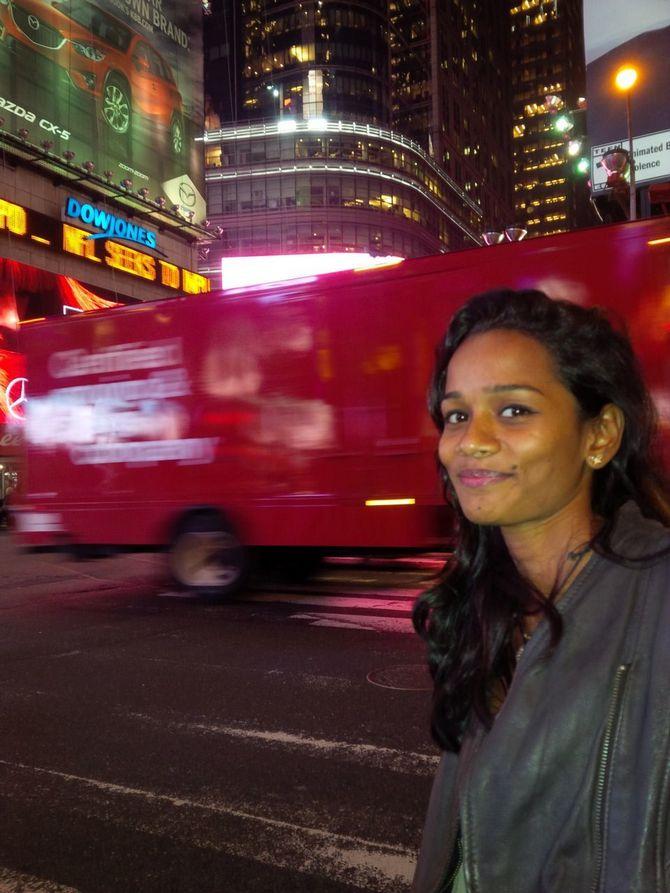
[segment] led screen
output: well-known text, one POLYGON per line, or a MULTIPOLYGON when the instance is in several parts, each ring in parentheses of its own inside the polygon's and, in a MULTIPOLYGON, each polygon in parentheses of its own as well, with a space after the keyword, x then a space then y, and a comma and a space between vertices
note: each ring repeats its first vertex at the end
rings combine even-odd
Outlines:
POLYGON ((113 182, 137 191, 146 187, 150 200, 162 196, 169 205, 178 204, 186 215, 191 210, 197 223, 205 214, 202 145, 193 139, 202 131, 202 11, 199 3, 174 0, 95 0, 0 0, 0 113, 4 129, 53 154, 74 153, 70 163, 79 165, 93 161, 96 173, 104 175, 107 170, 113 182))

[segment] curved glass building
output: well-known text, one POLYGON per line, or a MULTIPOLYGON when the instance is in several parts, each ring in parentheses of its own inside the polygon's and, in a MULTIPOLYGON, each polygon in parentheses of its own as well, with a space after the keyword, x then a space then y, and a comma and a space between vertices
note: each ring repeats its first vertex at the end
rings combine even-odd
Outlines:
MULTIPOLYGON (((442 14, 421 18, 424 7, 442 8, 437 0, 352 0, 212 0, 213 14, 205 29, 207 47, 206 80, 209 115, 204 136, 209 218, 224 234, 203 250, 201 269, 215 275, 221 255, 354 251, 409 257, 479 246, 481 233, 491 227, 481 201, 505 221, 513 212, 498 209, 505 201, 488 202, 489 194, 504 194, 508 184, 483 170, 502 163, 500 154, 491 148, 502 125, 485 138, 467 136, 449 143, 447 116, 452 91, 458 89, 462 107, 485 86, 500 82, 499 71, 485 60, 497 54, 479 52, 467 44, 470 78, 453 82, 451 59, 441 61, 448 44, 430 37, 462 22, 442 14), (424 99, 426 128, 413 110, 415 82, 424 99)), ((446 0, 461 16, 476 0, 446 0)), ((487 38, 472 25, 467 34, 480 43, 487 38)), ((499 104, 499 119, 504 120, 504 103, 499 104)))
POLYGON ((381 255, 419 256, 478 244, 480 209, 415 143, 391 131, 371 125, 327 121, 323 119, 297 120, 284 118, 270 124, 236 124, 204 135, 209 218, 224 227, 220 250, 222 254, 302 253, 312 251, 365 251, 381 255))

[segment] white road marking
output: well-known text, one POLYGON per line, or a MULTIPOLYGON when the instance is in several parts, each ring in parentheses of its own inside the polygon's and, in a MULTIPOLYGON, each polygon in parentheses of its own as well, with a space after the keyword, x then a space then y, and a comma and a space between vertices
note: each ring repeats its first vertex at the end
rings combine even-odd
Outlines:
MULTIPOLYGON (((404 774, 423 775, 432 776, 439 763, 439 755, 404 751, 376 745, 324 739, 278 730, 273 731, 210 723, 186 722, 167 722, 168 726, 176 730, 184 730, 203 732, 237 738, 295 750, 307 750, 329 758, 337 758, 404 774)), ((154 725, 166 725, 161 719, 146 714, 132 713, 126 715, 154 725)))
POLYGON ((321 613, 302 613, 290 615, 290 619, 308 621, 310 626, 317 626, 356 629, 370 631, 391 633, 415 634, 409 614, 403 617, 394 616, 356 615, 321 613))
POLYGON ((14 871, 0 866, 0 893, 79 893, 76 889, 68 886, 64 886, 49 880, 14 871))
POLYGON ((156 593, 156 597, 163 598, 174 598, 188 600, 188 599, 195 600, 200 597, 195 593, 185 590, 183 591, 167 591, 156 593))
MULTIPOLYGON (((375 627, 363 625, 358 622, 354 622, 352 617, 352 621, 348 622, 340 619, 335 620, 323 619, 313 619, 310 626, 347 629, 354 629, 368 631, 376 631, 375 627)), ((304 619, 304 615, 292 615, 292 619, 304 619)))
POLYGON ((432 570, 441 570, 444 566, 449 553, 433 553, 432 555, 418 556, 376 557, 354 556, 330 556, 326 558, 324 563, 330 565, 350 566, 366 568, 371 567, 384 567, 391 566, 411 570, 418 568, 424 568, 432 570))
MULTIPOLYGON (((222 803, 206 802, 105 781, 26 764, 0 760, 0 764, 14 773, 23 772, 74 786, 84 793, 103 792, 105 814, 108 818, 115 797, 127 800, 138 800, 149 806, 168 806, 170 812, 154 815, 151 823, 133 820, 135 826, 156 834, 158 825, 168 824, 171 837, 189 838, 192 844, 275 867, 279 867, 309 875, 316 875, 378 893, 387 887, 394 890, 410 883, 414 872, 415 852, 404 847, 309 827, 260 815, 222 803), (217 828, 208 837, 203 822, 206 817, 223 819, 246 826, 244 834, 230 832, 234 830, 217 828)), ((127 805, 122 809, 127 823, 127 805)))
POLYGON ((358 606, 366 608, 375 608, 406 613, 410 610, 413 603, 422 590, 418 589, 406 590, 394 590, 392 597, 388 597, 388 590, 372 592, 344 592, 335 596, 323 595, 317 592, 308 593, 285 591, 244 595, 244 601, 263 602, 284 602, 300 604, 311 604, 328 607, 347 607, 358 606))

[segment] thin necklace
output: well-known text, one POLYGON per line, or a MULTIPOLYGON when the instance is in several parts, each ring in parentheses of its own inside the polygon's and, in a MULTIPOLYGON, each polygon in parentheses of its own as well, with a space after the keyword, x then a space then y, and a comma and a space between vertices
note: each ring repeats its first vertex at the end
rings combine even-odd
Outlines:
MULTIPOLYGON (((561 582, 557 592, 561 593, 565 591, 585 555, 591 550, 591 545, 587 543, 579 549, 571 551, 566 554, 566 558, 573 562, 572 566, 565 577, 561 582)), ((522 643, 515 653, 515 663, 518 664, 528 642, 532 635, 523 629, 521 618, 517 618, 517 625, 522 637, 522 643)))

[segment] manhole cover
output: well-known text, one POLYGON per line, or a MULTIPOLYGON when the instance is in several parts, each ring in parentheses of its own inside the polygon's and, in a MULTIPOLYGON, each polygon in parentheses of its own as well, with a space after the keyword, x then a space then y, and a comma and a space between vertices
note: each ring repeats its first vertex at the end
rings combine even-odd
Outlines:
POLYGON ((381 687, 409 691, 432 691, 433 684, 426 664, 415 664, 413 665, 403 665, 377 669, 370 672, 366 677, 368 682, 381 687))

